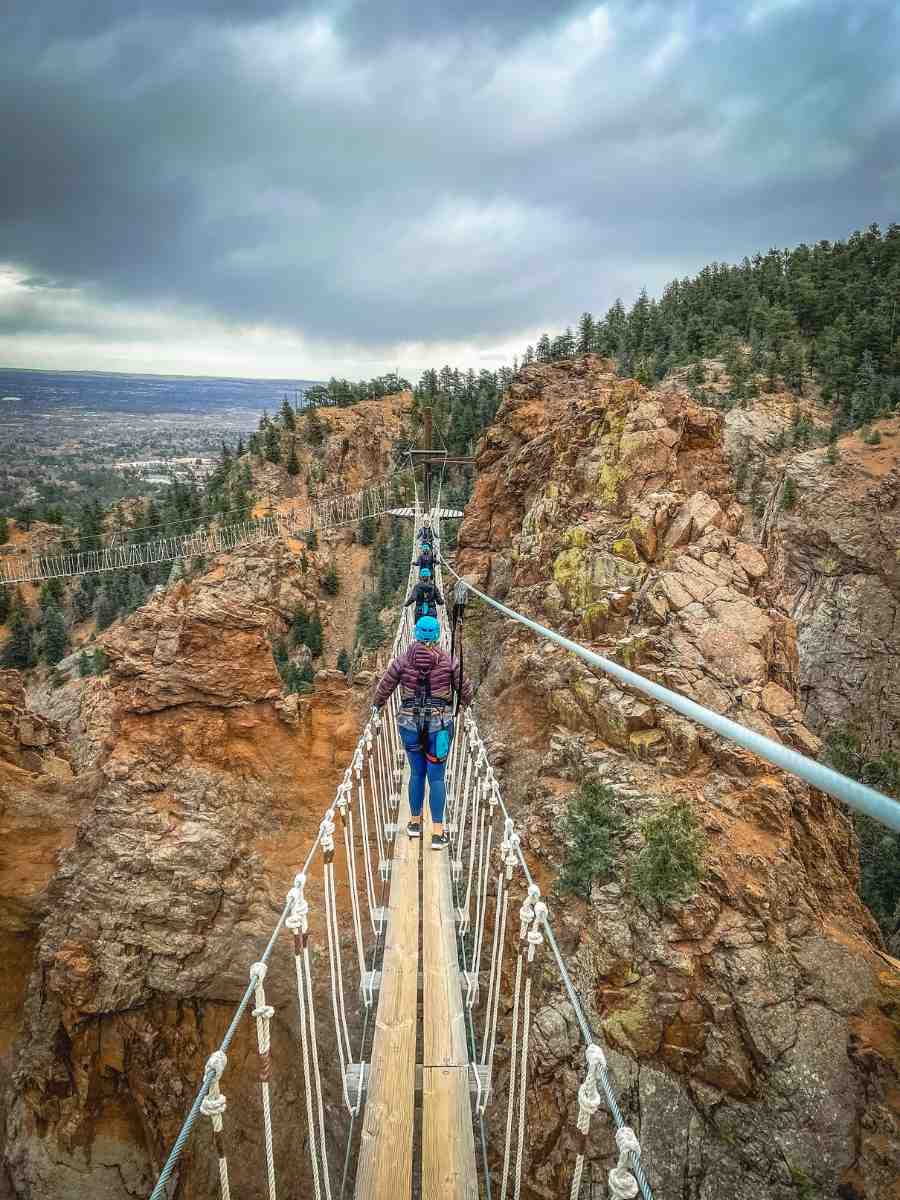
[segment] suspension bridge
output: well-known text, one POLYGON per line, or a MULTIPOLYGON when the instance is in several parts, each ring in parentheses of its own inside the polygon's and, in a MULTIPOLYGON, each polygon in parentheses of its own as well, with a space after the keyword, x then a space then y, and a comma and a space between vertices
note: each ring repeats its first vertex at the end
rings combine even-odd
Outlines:
MULTIPOLYGON (((423 813, 423 839, 409 838, 406 760, 398 730, 399 695, 396 691, 381 713, 370 717, 260 959, 250 967, 248 984, 220 1046, 210 1057, 191 1107, 151 1194, 151 1200, 170 1196, 182 1152, 200 1118, 209 1118, 221 1199, 231 1197, 227 1101, 228 1050, 249 1009, 259 1042, 260 1195, 295 1194, 295 1180, 279 1181, 270 1090, 274 1071, 270 1029, 275 1010, 266 998, 265 976, 284 932, 290 934, 309 1171, 315 1200, 352 1194, 358 1200, 421 1197, 426 1200, 476 1200, 493 1195, 486 1155, 486 1116, 491 1106, 502 1108, 505 1133, 497 1184, 501 1200, 519 1198, 526 1155, 530 1044, 537 974, 546 968, 558 973, 584 1040, 583 1080, 576 1101, 576 1151, 571 1164, 570 1197, 579 1200, 592 1116, 605 1104, 611 1116, 617 1160, 608 1177, 612 1200, 654 1199, 635 1135, 619 1108, 603 1049, 594 1036, 556 942, 547 903, 529 869, 473 713, 465 711, 446 763, 448 852, 431 852, 429 816, 423 813), (343 1168, 330 1153, 321 1045, 324 1022, 333 1028, 342 1097, 350 1128, 343 1168), (504 979, 512 979, 512 1011, 500 1035, 510 1059, 505 1088, 495 1086, 495 1063, 504 979), (361 1040, 354 1046, 348 1016, 357 998, 364 1015, 361 1040), (336 870, 349 895, 349 914, 338 911, 336 870), (320 962, 329 1001, 322 1010, 314 980, 320 962), (351 1193, 345 1169, 356 1159, 351 1193), (373 1030, 367 1061, 359 1056, 373 1030), (323 897, 314 913, 311 892, 323 897), (352 931, 342 939, 342 918, 352 931)), ((411 620, 404 609, 391 650, 400 655, 411 642, 411 620)), ((430 513, 439 551, 440 509, 430 513)), ((450 650, 449 630, 442 627, 441 645, 450 650)), ((423 514, 417 502, 411 513, 418 524, 423 514)), ((439 552, 436 582, 442 585, 439 552)))
POLYGON ((110 537, 108 544, 98 547, 71 548, 38 556, 0 558, 0 584, 13 585, 119 570, 133 570, 162 563, 208 556, 284 536, 297 536, 331 529, 381 515, 403 498, 403 474, 398 474, 354 492, 313 500, 255 518, 251 510, 243 509, 220 518, 187 522, 185 528, 171 532, 160 526, 132 529, 110 537))
MULTIPOLYGON (((276 1011, 266 998, 266 973, 287 932, 296 992, 296 1028, 303 1088, 304 1141, 315 1200, 425 1198, 519 1200, 528 1146, 528 1095, 536 981, 543 972, 569 1000, 583 1046, 582 1079, 571 1106, 574 1150, 565 1189, 571 1200, 584 1200, 585 1163, 600 1156, 616 1160, 606 1179, 611 1200, 654 1200, 639 1141, 621 1109, 603 1048, 591 1025, 556 941, 549 908, 529 868, 473 713, 462 715, 446 767, 449 854, 430 852, 427 810, 422 840, 408 838, 407 766, 397 724, 397 693, 381 713, 368 721, 260 958, 250 966, 248 982, 220 1045, 210 1056, 191 1105, 159 1174, 149 1200, 170 1200, 177 1189, 183 1152, 201 1118, 209 1119, 221 1200, 231 1199, 230 1161, 239 1150, 228 1138, 228 1052, 248 1013, 255 1024, 259 1056, 260 1183, 253 1193, 268 1198, 296 1194, 296 1173, 280 1182, 271 1087, 279 1067, 272 1050, 271 1026, 276 1011), (336 1065, 349 1132, 342 1162, 335 1161, 326 1083, 336 1065), (325 1072, 321 1051, 326 1025, 338 1055, 325 1072), (591 1120, 604 1107, 612 1132, 591 1136, 591 1120), (487 1125, 501 1132, 488 1169, 487 1125), (504 1071, 497 1075, 497 1044, 504 1045, 504 1071), (339 885, 350 906, 338 906, 339 885)), ((106 546, 0 560, 0 583, 17 584, 207 556, 275 538, 325 530, 388 513, 419 522, 428 515, 440 547, 440 521, 462 515, 455 510, 409 504, 401 473, 350 494, 316 500, 256 518, 247 510, 175 532, 150 528, 112 537, 106 546)), ((900 804, 592 651, 504 605, 461 578, 438 552, 435 580, 442 591, 444 566, 468 594, 633 689, 661 703, 899 832, 900 804)), ((392 642, 394 656, 406 650, 412 633, 405 608, 392 642)), ((441 644, 451 651, 449 630, 442 627, 441 644)))
MULTIPOLYGON (((396 691, 383 710, 369 719, 259 961, 250 966, 248 984, 220 1046, 209 1059, 197 1092, 149 1200, 168 1198, 183 1149, 200 1117, 209 1118, 221 1198, 230 1200, 227 1073, 229 1046, 249 1009, 256 1026, 259 1054, 260 1196, 295 1195, 296 1178, 280 1181, 273 1140, 271 1022, 275 1013, 264 992, 267 969, 285 930, 291 935, 308 1164, 315 1200, 352 1196, 357 1200, 480 1200, 519 1200, 528 1152, 528 1096, 536 980, 550 976, 569 1001, 583 1045, 582 1079, 571 1105, 574 1148, 566 1182, 568 1200, 585 1200, 585 1166, 590 1156, 614 1158, 603 1191, 613 1200, 654 1199, 639 1140, 622 1111, 602 1044, 594 1032, 557 943, 548 904, 532 874, 472 711, 464 712, 446 764, 449 853, 430 851, 427 805, 422 840, 408 837, 407 767, 397 724, 399 697, 396 691), (343 1164, 328 1150, 331 1115, 325 1096, 320 1039, 326 1023, 333 1028, 342 1099, 350 1124, 343 1164), (488 1170, 487 1125, 492 1112, 503 1143, 491 1148, 493 1170, 488 1170), (354 1044, 347 1016, 357 1004, 364 1015, 361 1038, 354 1044), (349 914, 338 911, 337 870, 349 895, 349 914), (590 1125, 601 1107, 609 1114, 602 1135, 590 1125), (329 1001, 323 1006, 313 980, 320 969, 329 1001), (498 1077, 496 1052, 504 1044, 504 1072, 498 1077), (310 899, 313 890, 323 898, 316 912, 310 899), (352 930, 342 939, 342 918, 352 930)), ((893 828, 900 829, 900 804, 690 701, 547 629, 463 581, 440 554, 440 509, 429 513, 437 535, 436 580, 441 589, 444 565, 466 591, 590 663, 893 828)), ((403 610, 391 651, 400 655, 411 642, 411 618, 403 610)), ((409 511, 418 526, 423 514, 418 501, 409 511)), ((442 627, 441 645, 451 651, 449 631, 442 627)), ((589 1188, 592 1199, 599 1195, 595 1178, 589 1188)))

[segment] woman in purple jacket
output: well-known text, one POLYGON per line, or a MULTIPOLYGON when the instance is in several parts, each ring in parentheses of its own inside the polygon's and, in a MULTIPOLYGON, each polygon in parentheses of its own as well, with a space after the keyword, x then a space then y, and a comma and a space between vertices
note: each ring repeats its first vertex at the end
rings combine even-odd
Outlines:
POLYGON ((401 686, 401 706, 398 713, 398 727, 410 765, 409 798, 410 816, 407 831, 411 838, 421 837, 421 818, 427 777, 433 826, 432 849, 441 849, 449 844, 443 825, 445 800, 444 761, 438 761, 435 752, 435 738, 442 725, 452 730, 452 703, 454 690, 459 690, 461 710, 472 701, 472 685, 462 678, 460 665, 437 646, 441 628, 435 617, 423 616, 415 624, 415 640, 408 649, 391 663, 375 690, 374 706, 379 711, 397 687, 401 686), (422 711, 426 704, 429 710, 427 718, 427 752, 421 744, 420 721, 426 719, 422 711))

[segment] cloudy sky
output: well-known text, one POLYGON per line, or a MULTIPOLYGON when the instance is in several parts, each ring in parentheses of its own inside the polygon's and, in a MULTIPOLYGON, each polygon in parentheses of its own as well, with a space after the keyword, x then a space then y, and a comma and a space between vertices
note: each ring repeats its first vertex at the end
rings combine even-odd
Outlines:
POLYGON ((647 288, 653 294, 671 277, 775 245, 846 236, 853 228, 900 219, 900 10, 895 0, 682 0, 573 3, 563 0, 6 0, 0 7, 0 365, 294 377, 369 376, 397 366, 409 373, 439 362, 496 367, 536 336, 647 288))

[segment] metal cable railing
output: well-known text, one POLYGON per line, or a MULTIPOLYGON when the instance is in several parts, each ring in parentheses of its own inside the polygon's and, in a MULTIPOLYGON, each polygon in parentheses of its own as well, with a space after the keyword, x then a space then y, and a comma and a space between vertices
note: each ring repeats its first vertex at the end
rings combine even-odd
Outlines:
POLYGON ((737 744, 891 829, 900 832, 900 802, 844 775, 691 700, 563 636, 503 604, 461 577, 449 564, 445 564, 452 575, 470 591, 499 612, 579 657, 582 661, 702 725, 714 733, 737 744))

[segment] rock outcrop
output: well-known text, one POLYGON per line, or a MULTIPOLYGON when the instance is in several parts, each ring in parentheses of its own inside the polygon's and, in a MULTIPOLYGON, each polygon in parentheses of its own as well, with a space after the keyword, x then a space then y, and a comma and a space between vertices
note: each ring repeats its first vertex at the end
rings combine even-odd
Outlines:
MULTIPOLYGON (((900 1146, 900 979, 876 953, 879 934, 856 894, 857 854, 850 821, 830 800, 615 683, 515 625, 483 615, 481 636, 492 648, 479 703, 499 743, 508 799, 515 799, 543 890, 552 891, 564 851, 565 796, 589 775, 608 783, 625 822, 611 874, 594 882, 590 902, 550 896, 580 995, 612 1051, 626 1109, 636 1118, 656 1194, 694 1199, 783 1200, 801 1195, 883 1200, 896 1197, 900 1146), (705 835, 705 877, 686 903, 639 903, 632 885, 632 864, 644 843, 641 821, 675 800, 688 804, 705 835)), ((781 602, 779 555, 741 536, 744 518, 724 448, 722 415, 673 390, 653 393, 614 375, 611 364, 592 358, 528 367, 518 374, 478 452, 478 482, 459 535, 461 567, 512 606, 722 713, 813 755, 820 744, 803 719, 796 626, 781 602)), ((530 1127, 543 1132, 531 1142, 527 1195, 549 1199, 565 1193, 572 1154, 572 1099, 583 1069, 571 1007, 548 969, 536 1019, 537 1067, 530 1127)), ((592 1140, 591 1157, 608 1166, 611 1134, 602 1128, 592 1140)))
MULTIPOLYGON (((355 743, 362 699, 337 672, 319 672, 313 694, 283 698, 270 640, 284 631, 297 603, 313 610, 319 602, 313 572, 303 570, 296 545, 281 542, 224 555, 202 576, 173 586, 104 634, 109 676, 67 683, 44 698, 60 725, 24 712, 22 690, 3 676, 0 721, 5 830, 25 848, 2 883, 4 922, 2 953, 22 985, 7 1023, 6 1070, 12 1069, 5 1155, 13 1195, 59 1199, 89 1195, 117 1200, 147 1194, 189 1105, 206 1057, 219 1041, 247 984, 247 970, 264 946, 355 743), (60 750, 64 736, 72 743, 76 772, 60 750)), ((280 1160, 301 1186, 306 1168, 302 1140, 295 1138, 303 1092, 293 1028, 292 961, 286 945, 275 953, 267 986, 278 1013, 273 1030, 280 1072, 273 1084, 281 1116, 276 1132, 280 1160)), ((253 1024, 247 1020, 233 1043, 229 1124, 233 1141, 232 1184, 237 1194, 257 1195, 261 1154, 253 1024)), ((179 1196, 206 1197, 212 1182, 208 1129, 200 1128, 180 1170, 179 1196)))
POLYGON ((882 441, 877 446, 864 443, 858 433, 845 436, 837 442, 837 462, 829 464, 826 449, 812 449, 792 455, 781 474, 790 475, 797 487, 797 504, 787 511, 772 503, 763 531, 780 594, 777 599, 799 624, 800 694, 807 722, 819 733, 847 724, 863 731, 867 751, 900 750, 900 682, 896 669, 900 656, 900 418, 875 423, 882 441))

